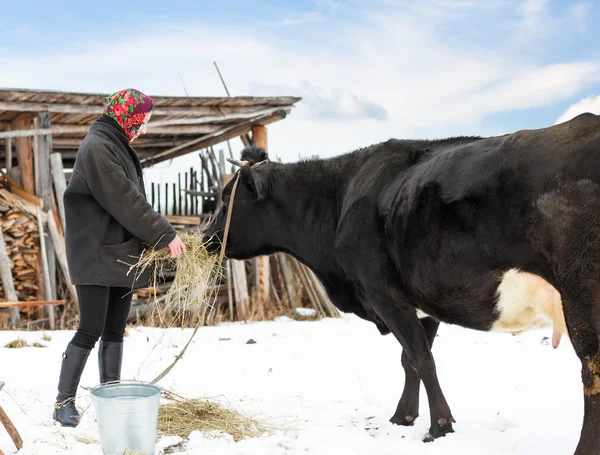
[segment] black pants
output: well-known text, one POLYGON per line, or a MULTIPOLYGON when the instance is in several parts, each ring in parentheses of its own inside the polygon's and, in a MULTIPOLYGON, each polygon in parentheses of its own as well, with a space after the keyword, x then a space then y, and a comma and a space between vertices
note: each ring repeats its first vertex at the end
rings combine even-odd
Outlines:
POLYGON ((101 336, 103 341, 116 342, 122 342, 131 305, 133 291, 129 288, 109 287, 89 285, 83 286, 76 286, 77 293, 79 301, 80 319, 79 325, 76 333, 71 341, 72 344, 83 349, 92 349, 101 336))

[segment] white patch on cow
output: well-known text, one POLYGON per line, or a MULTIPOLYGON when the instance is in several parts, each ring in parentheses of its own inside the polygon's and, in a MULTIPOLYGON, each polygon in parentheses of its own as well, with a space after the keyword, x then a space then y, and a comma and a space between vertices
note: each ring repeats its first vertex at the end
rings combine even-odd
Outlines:
POLYGON ((420 319, 424 319, 428 317, 430 317, 430 315, 426 314, 426 313, 419 309, 416 309, 416 313, 418 318, 420 319))
POLYGON ((529 329, 553 327, 553 346, 557 348, 562 334, 567 332, 563 311, 561 297, 558 291, 544 279, 537 275, 521 271, 517 269, 510 269, 504 273, 502 280, 497 290, 497 302, 496 307, 498 318, 492 327, 491 331, 506 332, 517 334, 529 329))

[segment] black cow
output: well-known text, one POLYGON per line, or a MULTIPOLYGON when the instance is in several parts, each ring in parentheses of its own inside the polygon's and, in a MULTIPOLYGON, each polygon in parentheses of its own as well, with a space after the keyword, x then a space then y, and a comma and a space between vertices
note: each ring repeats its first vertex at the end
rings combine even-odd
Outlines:
MULTIPOLYGON (((330 159, 316 159, 290 164, 268 162, 256 167, 250 166, 268 159, 263 149, 244 149, 225 255, 232 259, 243 259, 280 252, 290 254, 312 269, 322 282, 336 307, 373 322, 383 335, 391 331, 403 347, 402 362, 406 376, 404 391, 391 422, 410 426, 418 415, 420 380, 424 383, 429 400, 431 425, 427 439, 434 439, 452 431, 453 416, 438 382, 431 347, 440 321, 482 331, 498 330, 516 333, 531 327, 555 326, 554 346, 566 328, 582 365, 585 414, 577 454, 600 454, 600 142, 600 116, 585 113, 568 122, 543 129, 522 131, 499 137, 461 137, 435 141, 394 139, 330 159)), ((205 233, 215 239, 214 250, 218 250, 231 198, 233 181, 222 191, 223 207, 205 233)))

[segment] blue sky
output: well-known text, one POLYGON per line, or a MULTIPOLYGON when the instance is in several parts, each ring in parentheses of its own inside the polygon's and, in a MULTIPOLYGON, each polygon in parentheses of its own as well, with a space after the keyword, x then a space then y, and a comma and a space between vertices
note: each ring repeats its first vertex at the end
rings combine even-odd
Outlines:
MULTIPOLYGON (((270 152, 287 161, 306 155, 332 156, 391 137, 441 137, 460 134, 495 135, 520 129, 546 127, 583 109, 600 112, 600 28, 600 6, 591 0, 441 0, 399 1, 395 0, 349 1, 326 0, 282 1, 267 0, 82 2, 78 1, 51 2, 33 1, 22 5, 10 0, 0 0, 0 86, 97 92, 111 92, 129 85, 156 95, 184 95, 179 76, 180 72, 191 95, 219 96, 225 94, 211 62, 217 60, 233 95, 300 95, 304 99, 287 120, 269 127, 270 152)), ((161 167, 188 166, 190 158, 184 158, 161 167)))

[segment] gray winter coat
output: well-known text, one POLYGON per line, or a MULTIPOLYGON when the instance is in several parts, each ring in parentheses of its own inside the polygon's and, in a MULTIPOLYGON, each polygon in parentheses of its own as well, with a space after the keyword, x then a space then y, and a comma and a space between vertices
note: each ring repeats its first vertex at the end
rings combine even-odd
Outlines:
POLYGON ((119 125, 108 116, 103 115, 92 124, 88 134, 81 144, 76 156, 73 172, 64 195, 66 222, 65 237, 67 257, 71 281, 75 285, 97 285, 136 288, 148 286, 148 274, 134 281, 134 271, 127 276, 129 265, 136 263, 144 246, 152 246, 157 249, 167 246, 176 236, 176 232, 168 221, 155 211, 147 201, 140 162, 127 137, 119 125))

